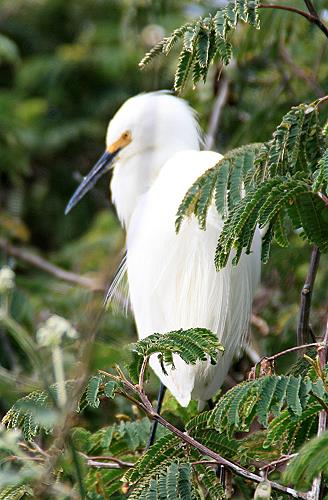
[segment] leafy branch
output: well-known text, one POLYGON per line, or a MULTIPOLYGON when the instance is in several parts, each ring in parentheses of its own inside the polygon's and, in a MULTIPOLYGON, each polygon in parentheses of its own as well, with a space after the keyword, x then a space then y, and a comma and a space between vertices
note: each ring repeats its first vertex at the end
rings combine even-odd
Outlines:
POLYGON ((179 56, 175 75, 174 88, 178 93, 182 91, 190 75, 194 86, 201 80, 206 81, 209 67, 214 61, 219 61, 226 65, 230 62, 232 55, 231 35, 238 25, 242 21, 258 29, 260 28, 259 9, 277 9, 292 12, 303 17, 315 25, 328 37, 328 29, 321 19, 313 5, 309 0, 305 1, 309 12, 291 6, 269 3, 270 4, 261 3, 257 0, 229 0, 226 6, 216 11, 214 15, 210 14, 206 17, 201 17, 191 22, 186 23, 173 31, 170 35, 164 38, 153 47, 143 58, 138 67, 143 68, 155 57, 161 54, 167 55, 180 39, 182 42, 182 47, 179 56))
POLYGON ((262 249, 262 260, 266 263, 269 257, 270 247, 273 238, 281 247, 286 247, 288 243, 287 233, 290 226, 311 244, 317 246, 321 252, 328 252, 328 228, 326 220, 327 206, 323 198, 326 180, 326 140, 319 121, 319 106, 327 100, 326 96, 308 104, 301 104, 293 108, 286 114, 273 134, 272 139, 263 145, 248 145, 231 151, 214 166, 202 175, 187 192, 179 207, 176 222, 176 228, 178 232, 185 217, 195 214, 201 228, 205 230, 208 208, 214 202, 218 213, 224 220, 224 225, 219 237, 215 255, 215 263, 218 270, 225 267, 233 250, 232 264, 237 264, 243 252, 250 253, 255 232, 260 228, 263 232, 262 249))

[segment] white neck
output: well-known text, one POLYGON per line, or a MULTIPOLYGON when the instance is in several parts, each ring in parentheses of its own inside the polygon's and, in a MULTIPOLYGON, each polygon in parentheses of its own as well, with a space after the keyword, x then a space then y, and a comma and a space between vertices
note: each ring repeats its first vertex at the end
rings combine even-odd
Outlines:
POLYGON ((127 228, 131 217, 140 196, 147 192, 154 182, 158 175, 161 168, 170 157, 177 152, 187 149, 199 149, 198 143, 192 142, 191 144, 177 143, 169 148, 158 147, 144 151, 143 152, 124 159, 120 159, 116 162, 113 175, 110 186, 112 195, 112 200, 116 208, 118 216, 123 226, 127 228))

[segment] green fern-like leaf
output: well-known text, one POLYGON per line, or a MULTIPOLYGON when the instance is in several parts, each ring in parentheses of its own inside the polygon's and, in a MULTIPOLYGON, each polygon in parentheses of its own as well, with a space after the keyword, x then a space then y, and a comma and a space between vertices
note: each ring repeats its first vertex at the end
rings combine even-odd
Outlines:
POLYGON ((318 191, 322 190, 326 195, 328 192, 327 187, 328 189, 328 148, 327 148, 318 163, 318 168, 316 172, 315 173, 315 181, 313 185, 313 189, 314 191, 318 191))
POLYGON ((311 435, 311 431, 315 432, 317 425, 317 416, 322 407, 312 396, 299 416, 291 415, 288 410, 284 410, 273 419, 269 424, 267 433, 263 445, 264 449, 275 447, 280 449, 281 453, 292 453, 299 448, 300 444, 304 443, 311 435))
POLYGON ((312 385, 309 379, 303 381, 301 377, 285 376, 275 376, 268 376, 239 384, 226 393, 219 401, 208 419, 208 426, 216 429, 220 432, 226 432, 231 436, 234 431, 247 431, 252 421, 257 417, 259 421, 264 427, 268 426, 269 417, 274 414, 278 414, 284 405, 290 416, 300 416, 304 410, 307 402, 312 385))
MULTIPOLYGON (((9 428, 20 428, 23 432, 24 438, 28 441, 32 441, 40 431, 51 432, 56 418, 57 384, 50 386, 49 391, 35 391, 19 399, 6 414, 1 421, 9 428)), ((90 378, 85 391, 76 409, 77 413, 89 405, 96 409, 99 405, 99 396, 105 396, 113 399, 118 383, 106 380, 105 377, 98 375, 90 378)), ((75 381, 66 381, 66 389, 68 396, 74 391, 75 381)))
POLYGON ((208 330, 201 328, 195 328, 187 330, 180 330, 162 334, 156 333, 145 338, 137 342, 133 347, 137 354, 144 357, 149 356, 157 352, 161 361, 174 367, 173 358, 173 353, 178 354, 187 364, 195 364, 198 359, 204 361, 209 357, 212 364, 216 364, 218 360, 218 352, 225 350, 219 342, 216 336, 208 330))
POLYGON ((151 479, 156 479, 160 473, 178 459, 183 459, 184 453, 184 449, 179 438, 168 433, 167 435, 157 440, 153 446, 137 461, 134 467, 125 474, 124 479, 127 483, 133 485, 133 489, 130 498, 134 500, 138 499, 149 485, 151 479))
POLYGON ((181 91, 185 85, 192 68, 192 76, 193 84, 196 85, 201 78, 205 81, 210 64, 217 59, 221 60, 224 64, 228 64, 232 56, 232 47, 229 40, 230 32, 236 29, 240 20, 259 29, 258 5, 258 0, 229 0, 226 6, 216 12, 214 16, 210 15, 185 24, 173 31, 171 35, 165 38, 153 47, 144 57, 139 65, 142 69, 147 64, 156 56, 162 53, 167 55, 171 50, 178 40, 183 40, 182 47, 176 72, 174 86, 176 91, 181 91))
POLYGON ((173 462, 166 468, 149 481, 149 486, 144 488, 140 493, 133 491, 129 498, 132 498, 136 500, 160 500, 164 499, 173 500, 181 499, 186 500, 192 500, 195 498, 192 485, 191 476, 192 472, 190 464, 180 463, 173 462))
POLYGON ((9 428, 20 428, 23 432, 24 438, 28 441, 32 441, 37 434, 42 429, 48 432, 51 431, 51 426, 43 425, 37 417, 37 413, 43 410, 53 408, 53 402, 56 397, 56 387, 52 386, 50 390, 52 393, 52 397, 45 391, 35 391, 17 401, 2 419, 2 423, 6 425, 9 428))
POLYGON ((301 448, 299 453, 289 464, 283 476, 285 482, 294 485, 301 490, 305 490, 309 488, 314 478, 320 475, 321 472, 328 472, 328 430, 320 436, 313 439, 307 443, 301 448))
POLYGON ((215 474, 215 471, 211 468, 205 466, 201 464, 195 465, 195 470, 199 477, 200 482, 204 485, 205 488, 208 493, 208 498, 223 499, 225 498, 225 493, 224 489, 215 474))
POLYGON ((213 199, 219 215, 226 217, 240 200, 243 193, 249 189, 251 176, 254 166, 254 161, 256 153, 260 150, 261 144, 250 144, 252 145, 243 146, 229 152, 213 167, 200 176, 187 192, 179 207, 176 220, 176 231, 178 232, 184 219, 192 214, 194 214, 198 220, 201 228, 205 230, 207 213, 213 199))
POLYGON ((326 252, 328 248, 328 227, 325 222, 326 208, 323 201, 316 195, 310 192, 310 185, 296 175, 288 178, 278 176, 272 178, 249 190, 244 198, 240 200, 226 220, 219 237, 215 257, 216 266, 218 270, 226 265, 231 251, 235 249, 235 256, 232 264, 237 264, 244 248, 246 253, 250 252, 255 231, 257 226, 263 227, 268 226, 268 230, 262 244, 262 260, 267 261, 269 245, 275 233, 283 246, 287 244, 285 229, 281 227, 283 218, 287 212, 295 229, 297 229, 302 225, 305 237, 312 243, 317 244, 322 251, 326 252), (295 208, 297 213, 295 218, 295 208))
POLYGON ((294 200, 295 207, 297 211, 300 223, 303 230, 303 236, 312 244, 317 245, 322 252, 328 252, 328 208, 322 199, 314 193, 310 192, 306 193, 303 193, 294 200))
POLYGON ((22 486, 8 487, 1 490, 0 491, 0 500, 19 500, 23 498, 24 497, 31 497, 33 496, 33 492, 32 488, 27 485, 20 485, 22 486))
POLYGON ((100 401, 98 395, 101 382, 103 377, 101 375, 98 375, 91 377, 88 382, 86 390, 86 398, 87 402, 90 407, 97 408, 99 407, 100 401))

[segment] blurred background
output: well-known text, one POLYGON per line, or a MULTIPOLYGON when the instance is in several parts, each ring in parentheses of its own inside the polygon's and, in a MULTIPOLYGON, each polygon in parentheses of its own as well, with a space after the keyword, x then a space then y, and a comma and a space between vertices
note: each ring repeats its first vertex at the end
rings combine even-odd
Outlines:
MULTIPOLYGON (((176 61, 174 52, 168 57, 161 56, 142 72, 138 68, 138 63, 146 51, 164 36, 190 18, 214 11, 223 1, 139 0, 1 0, 0 5, 0 265, 9 265, 16 272, 16 284, 10 298, 10 315, 34 338, 38 326, 52 314, 58 314, 68 319, 79 332, 87 331, 94 319, 96 334, 91 351, 90 372, 108 368, 117 362, 123 364, 129 355, 126 345, 136 339, 132 318, 110 311, 99 318, 104 292, 121 258, 125 240, 109 198, 108 179, 104 179, 66 218, 63 213, 67 202, 79 182, 103 151, 107 123, 116 110, 127 98, 140 92, 172 88, 176 61)), ((214 134, 214 148, 222 153, 243 144, 268 140, 284 114, 292 105, 313 100, 328 92, 328 48, 323 34, 304 19, 285 12, 262 10, 262 31, 242 26, 235 34, 233 63, 227 68, 213 67, 206 84, 186 89, 184 96, 197 110, 203 130, 207 134, 214 107, 219 110, 219 122, 214 134)), ((252 351, 261 357, 295 345, 300 293, 307 272, 310 250, 297 235, 290 234, 292 245, 287 250, 274 247, 269 264, 263 266, 262 283, 255 300, 252 327, 252 351)), ((0 325, 0 415, 4 414, 17 398, 33 388, 42 387, 42 381, 34 374, 27 357, 12 330, 0 325)), ((314 334, 322 335, 327 304, 328 258, 322 257, 315 288, 311 321, 314 334)), ((131 414, 131 409, 118 397, 108 413, 90 410, 83 417, 85 427, 94 429, 121 413, 131 414)), ((65 345, 65 373, 67 378, 73 376, 79 350, 72 340, 65 345)), ((252 363, 247 355, 232 368, 227 386, 242 379, 252 363)), ((326 1, 316 0, 316 4, 323 18, 328 18, 326 1)), ((49 353, 41 351, 46 366, 51 366, 49 353)), ((150 386, 155 396, 157 384, 154 380, 150 386)), ((175 404, 167 398, 167 412, 175 404)), ((288 4, 297 6, 300 2, 288 0, 288 4)), ((292 360, 287 358, 283 370, 292 360)))

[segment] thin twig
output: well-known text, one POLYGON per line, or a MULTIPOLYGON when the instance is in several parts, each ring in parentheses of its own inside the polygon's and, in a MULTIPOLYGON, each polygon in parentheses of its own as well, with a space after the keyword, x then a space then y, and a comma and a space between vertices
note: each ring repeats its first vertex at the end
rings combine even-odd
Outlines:
POLYGON ((312 250, 308 273, 301 294, 301 299, 300 314, 298 326, 297 331, 297 343, 299 346, 308 342, 309 332, 309 323, 311 304, 312 293, 315 279, 319 263, 320 257, 320 252, 317 246, 314 246, 312 250))
POLYGON ((45 259, 33 253, 20 248, 9 243, 6 239, 0 238, 0 248, 10 255, 28 263, 29 264, 40 269, 45 272, 59 279, 75 285, 78 285, 93 291, 105 291, 105 286, 97 280, 68 271, 65 270, 51 263, 45 259))
POLYGON ((293 352, 312 347, 318 347, 323 345, 323 343, 321 342, 314 342, 316 343, 305 344, 297 346, 287 349, 269 357, 262 358, 267 361, 271 362, 282 356, 293 352))
POLYGON ((80 452, 81 455, 88 460, 94 460, 92 461, 98 460, 114 462, 122 466, 123 467, 132 467, 134 464, 135 463, 123 461, 115 457, 111 456, 106 456, 101 455, 97 456, 88 456, 80 452))
POLYGON ((313 6, 311 0, 305 0, 307 6, 311 4, 312 8, 307 12, 297 8, 290 6, 281 5, 275 4, 259 4, 257 8, 278 9, 288 11, 301 15, 313 24, 317 25, 318 27, 325 35, 328 39, 328 29, 326 25, 322 22, 319 16, 313 6))
MULTIPOLYGON (((328 334, 328 318, 327 321, 325 336, 321 348, 318 348, 318 354, 320 367, 323 371, 327 361, 328 334)), ((312 500, 319 500, 320 498, 321 487, 322 479, 321 475, 314 479, 309 497, 312 500)), ((326 430, 327 424, 327 410, 321 410, 319 414, 318 428, 317 432, 317 436, 320 436, 326 430)))
POLYGON ((275 4, 264 4, 260 3, 257 8, 271 9, 275 9, 289 11, 298 14, 302 16, 312 23, 314 23, 316 18, 311 14, 307 12, 297 8, 290 6, 281 5, 275 4))
MULTIPOLYGON (((86 461, 86 465, 89 467, 95 468, 110 469, 120 469, 124 468, 120 464, 113 462, 103 462, 95 461, 90 459, 86 461)), ((132 463, 128 467, 132 467, 135 465, 132 463)), ((127 467, 127 466, 125 467, 126 469, 127 467)))
POLYGON ((261 469, 258 470, 264 470, 271 469, 275 470, 277 466, 278 466, 288 461, 298 455, 298 453, 294 453, 289 455, 284 455, 278 459, 267 464, 259 468, 261 469))

